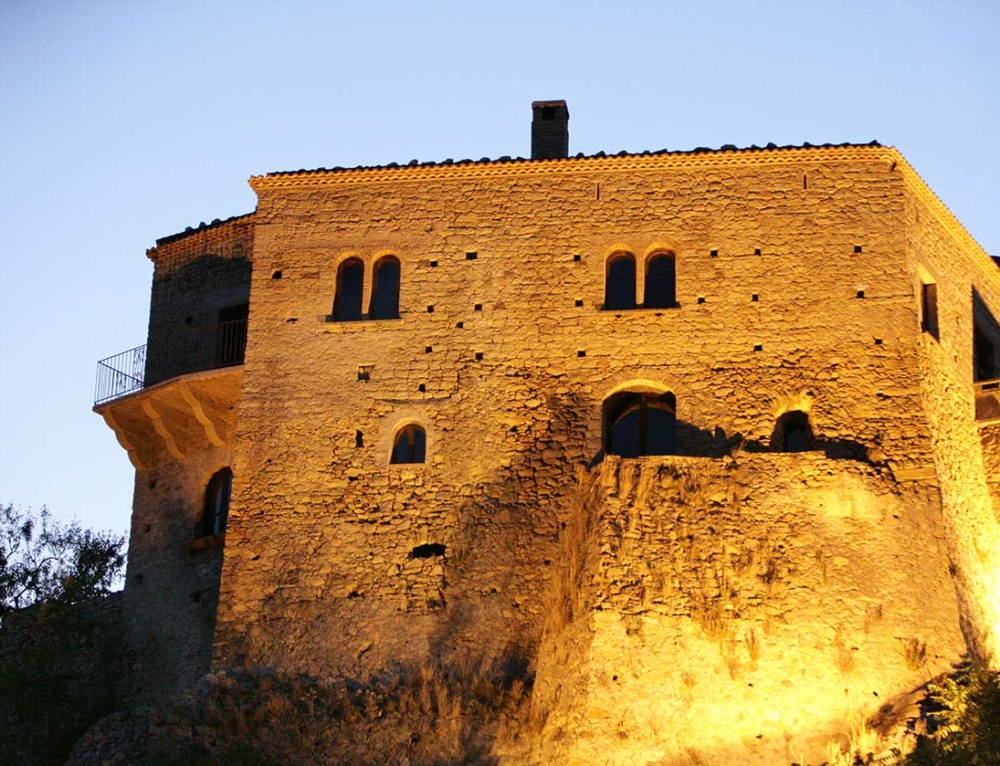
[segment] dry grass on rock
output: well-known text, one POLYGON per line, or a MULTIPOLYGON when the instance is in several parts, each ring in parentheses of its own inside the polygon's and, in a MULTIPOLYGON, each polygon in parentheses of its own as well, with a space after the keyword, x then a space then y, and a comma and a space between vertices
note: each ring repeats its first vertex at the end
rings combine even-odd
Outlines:
POLYGON ((197 691, 188 692, 168 708, 152 716, 149 761, 153 766, 222 766, 227 763, 254 766, 357 766, 372 764, 405 764, 409 766, 480 766, 497 763, 491 751, 498 737, 516 738, 530 689, 521 663, 509 661, 460 671, 435 667, 401 668, 362 684, 346 680, 323 684, 309 678, 281 676, 266 672, 235 672, 211 676, 197 691))

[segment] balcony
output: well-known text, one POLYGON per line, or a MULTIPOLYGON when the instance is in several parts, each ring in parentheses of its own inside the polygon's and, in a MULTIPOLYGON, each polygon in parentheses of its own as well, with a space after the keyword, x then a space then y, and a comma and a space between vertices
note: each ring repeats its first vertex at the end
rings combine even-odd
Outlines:
POLYGON ((114 432, 137 470, 144 471, 166 460, 182 461, 190 452, 225 446, 234 433, 240 395, 247 330, 246 318, 216 324, 210 333, 193 333, 181 338, 184 349, 197 352, 165 360, 171 376, 150 379, 146 345, 131 349, 98 362, 94 409, 114 432))
MULTIPOLYGON (((143 345, 98 361, 95 389, 94 408, 144 389, 147 358, 147 347, 143 345)), ((247 319, 239 319, 216 324, 212 332, 205 334, 198 347, 212 349, 211 358, 207 363, 195 364, 185 372, 198 372, 243 364, 247 334, 247 319)))

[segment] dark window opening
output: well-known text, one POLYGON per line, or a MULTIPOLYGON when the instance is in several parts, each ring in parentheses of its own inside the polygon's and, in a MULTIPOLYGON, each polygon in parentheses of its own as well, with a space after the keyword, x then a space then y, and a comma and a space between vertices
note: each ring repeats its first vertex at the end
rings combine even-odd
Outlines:
POLYGON ((227 467, 215 473, 209 481, 205 491, 204 504, 200 531, 201 536, 216 535, 224 533, 227 525, 233 472, 227 467))
POLYGON ((355 447, 360 448, 364 446, 363 432, 359 430, 356 430, 355 437, 355 447))
POLYGON ((621 254, 611 258, 607 265, 604 306, 605 310, 628 310, 636 308, 636 266, 634 257, 630 254, 621 254))
POLYGON ((336 290, 332 317, 334 321, 359 321, 362 317, 363 288, 364 278, 364 264, 360 259, 352 258, 343 262, 338 269, 336 290))
POLYGON ((939 340, 939 334, 937 304, 937 283, 923 283, 921 287, 921 329, 939 340))
POLYGON ((659 394, 636 392, 622 392, 611 397, 604 403, 604 443, 606 453, 628 458, 650 455, 668 455, 677 454, 676 400, 672 393, 659 394))
POLYGON ((674 256, 667 254, 659 254, 652 257, 647 263, 644 296, 644 308, 672 308, 676 306, 676 262, 674 256))
POLYGON ((373 291, 369 313, 370 319, 394 319, 399 317, 400 263, 398 259, 392 256, 383 258, 376 263, 373 272, 373 291))
POLYGON ((444 556, 446 552, 446 546, 439 543, 426 543, 414 547, 407 557, 412 559, 416 558, 423 559, 444 556))
POLYGON ((973 288, 972 295, 973 342, 973 373, 975 382, 1000 379, 1000 365, 997 358, 997 351, 1000 346, 1000 325, 994 317, 990 308, 977 290, 973 288))
POLYGON ((808 416, 804 411, 795 410, 783 414, 777 421, 771 439, 771 445, 777 452, 802 452, 810 450, 814 440, 808 416))
POLYGON ((974 345, 973 352, 975 381, 992 380, 1000 378, 1000 374, 996 360, 996 345, 986 332, 978 324, 974 324, 973 337, 974 345))
POLYGON ((224 308, 218 312, 218 319, 216 327, 215 348, 215 366, 220 367, 243 364, 247 337, 247 327, 249 311, 249 303, 243 303, 235 306, 224 308))
POLYGON ((417 424, 410 424, 401 429, 395 436, 390 463, 395 464, 416 464, 425 462, 426 436, 424 429, 417 424))

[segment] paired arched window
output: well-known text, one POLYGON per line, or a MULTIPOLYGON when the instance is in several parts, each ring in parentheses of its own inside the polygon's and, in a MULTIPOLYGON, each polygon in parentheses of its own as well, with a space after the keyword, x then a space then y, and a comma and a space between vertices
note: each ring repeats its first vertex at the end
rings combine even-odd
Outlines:
MULTIPOLYGON (((331 317, 332 321, 358 321, 366 318, 363 313, 365 264, 360 258, 352 257, 342 262, 338 268, 335 298, 331 317)), ((375 263, 372 273, 372 283, 373 287, 368 310, 367 318, 374 320, 399 318, 400 260, 393 256, 385 256, 375 263)))
MULTIPOLYGON (((676 307, 676 261, 673 253, 655 253, 646 260, 642 307, 649 309, 663 309, 676 307)), ((637 293, 636 260, 632 254, 624 252, 610 256, 606 266, 605 295, 604 306, 605 310, 629 310, 637 308, 637 293)))
POLYGON ((652 256, 647 260, 643 307, 649 309, 657 309, 674 308, 676 304, 676 263, 673 254, 661 253, 652 256))
POLYGON ((603 407, 604 448, 606 453, 628 458, 649 455, 669 455, 677 453, 676 399, 671 392, 660 394, 646 392, 624 391, 609 397, 603 407))
POLYGON ((332 317, 334 321, 359 321, 362 317, 362 311, 364 280, 364 263, 358 258, 349 258, 339 265, 337 276, 337 282, 332 317))
POLYGON ((782 414, 777 420, 771 440, 772 449, 782 452, 802 452, 811 449, 813 442, 813 435, 808 415, 804 411, 796 410, 782 414))
POLYGON ((216 472, 208 482, 205 493, 200 533, 203 536, 224 534, 227 524, 233 474, 231 469, 227 467, 216 472))
POLYGON ((392 256, 387 256, 380 259, 375 265, 373 271, 373 291, 370 306, 369 315, 370 319, 394 319, 399 317, 400 261, 392 256))
POLYGON ((392 453, 390 460, 390 464, 413 464, 425 462, 426 448, 426 434, 423 428, 416 424, 409 424, 400 429, 394 437, 392 453))
POLYGON ((608 260, 606 268, 605 294, 604 305, 605 310, 628 310, 636 308, 636 267, 635 258, 629 253, 620 253, 613 256, 608 260))

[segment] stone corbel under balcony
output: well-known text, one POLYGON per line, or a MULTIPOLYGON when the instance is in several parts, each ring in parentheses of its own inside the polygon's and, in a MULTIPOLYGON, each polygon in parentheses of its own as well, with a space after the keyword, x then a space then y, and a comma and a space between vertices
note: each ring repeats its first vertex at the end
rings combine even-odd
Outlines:
POLYGON ((193 450, 224 446, 231 438, 235 429, 242 378, 242 367, 230 367, 177 377, 94 407, 112 429, 136 470, 145 471, 164 459, 182 460, 193 450))

